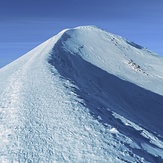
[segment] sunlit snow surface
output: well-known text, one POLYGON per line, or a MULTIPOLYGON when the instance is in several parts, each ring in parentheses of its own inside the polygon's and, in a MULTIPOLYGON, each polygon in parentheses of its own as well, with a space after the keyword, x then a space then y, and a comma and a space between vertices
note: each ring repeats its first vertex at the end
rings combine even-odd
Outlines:
POLYGON ((64 162, 85 163, 119 163, 124 162, 139 163, 143 162, 159 163, 163 163, 163 66, 163 58, 144 48, 132 42, 94 27, 88 26, 65 30, 45 42, 14 62, 1 69, 0 70, 0 163, 47 163, 64 162))

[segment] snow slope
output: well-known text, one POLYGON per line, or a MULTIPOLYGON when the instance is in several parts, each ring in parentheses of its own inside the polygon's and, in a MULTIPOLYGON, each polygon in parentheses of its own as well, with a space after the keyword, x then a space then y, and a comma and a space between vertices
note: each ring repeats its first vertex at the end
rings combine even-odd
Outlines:
POLYGON ((18 162, 22 163, 51 162, 84 162, 115 163, 128 162, 145 163, 143 162, 159 163, 163 162, 163 121, 162 117, 163 113, 163 58, 144 48, 119 36, 117 36, 97 28, 88 26, 65 30, 53 37, 12 63, 1 69, 0 72, 0 162, 7 162, 12 163, 18 162))

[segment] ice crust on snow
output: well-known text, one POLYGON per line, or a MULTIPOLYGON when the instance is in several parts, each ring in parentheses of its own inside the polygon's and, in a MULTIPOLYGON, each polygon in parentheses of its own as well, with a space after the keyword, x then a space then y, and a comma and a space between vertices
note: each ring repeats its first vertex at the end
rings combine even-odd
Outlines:
POLYGON ((136 162, 163 162, 163 121, 162 117, 163 113, 163 64, 162 66, 163 58, 156 55, 151 51, 121 37, 92 26, 85 26, 65 30, 40 45, 17 60, 1 69, 0 70, 0 157, 0 162, 18 162, 22 163, 27 162, 97 162, 101 163, 136 162))

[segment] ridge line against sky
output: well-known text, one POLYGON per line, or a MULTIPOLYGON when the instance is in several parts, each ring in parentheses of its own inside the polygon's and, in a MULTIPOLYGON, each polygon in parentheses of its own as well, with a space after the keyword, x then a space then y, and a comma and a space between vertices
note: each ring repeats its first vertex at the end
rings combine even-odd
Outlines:
POLYGON ((163 0, 157 0, 156 1, 150 0, 139 0, 135 1, 127 0, 71 0, 54 0, 40 1, 36 0, 34 1, 30 0, 26 1, 16 0, 6 0, 1 2, 0 9, 0 67, 4 66, 32 49, 49 38, 66 28, 70 28, 78 26, 89 25, 94 25, 107 31, 112 33, 117 34, 129 40, 139 44, 163 56, 163 50, 162 46, 163 38, 163 18, 163 0))

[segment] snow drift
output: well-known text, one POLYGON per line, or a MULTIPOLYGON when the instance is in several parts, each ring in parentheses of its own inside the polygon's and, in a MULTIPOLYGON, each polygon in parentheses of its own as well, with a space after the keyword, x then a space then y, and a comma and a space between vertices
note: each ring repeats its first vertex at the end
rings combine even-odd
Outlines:
POLYGON ((163 64, 162 66, 163 58, 144 48, 119 36, 115 35, 94 27, 87 26, 64 30, 12 63, 1 69, 0 70, 0 142, 0 161, 3 162, 104 162, 163 162, 163 121, 162 117, 163 113, 163 64))

